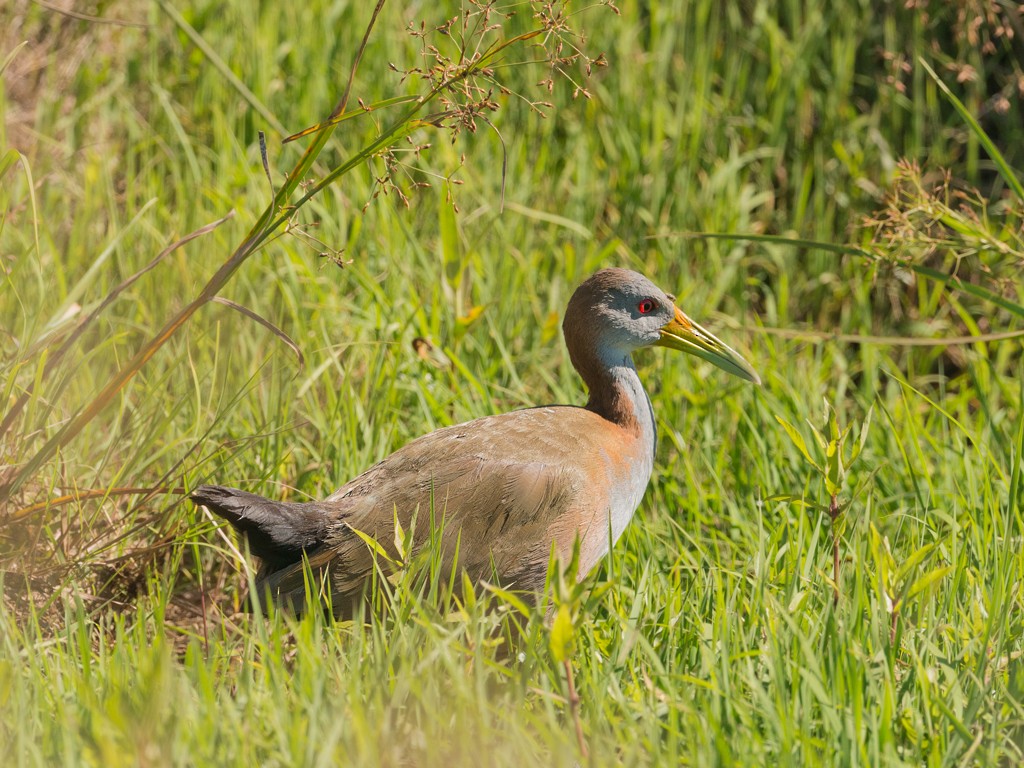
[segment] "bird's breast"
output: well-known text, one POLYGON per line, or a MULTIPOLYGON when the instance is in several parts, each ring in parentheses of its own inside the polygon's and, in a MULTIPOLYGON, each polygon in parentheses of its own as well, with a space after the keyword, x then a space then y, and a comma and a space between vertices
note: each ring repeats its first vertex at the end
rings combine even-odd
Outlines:
POLYGON ((584 576, 604 557, 626 529, 641 501, 649 482, 653 466, 653 437, 623 431, 613 438, 591 446, 586 497, 580 500, 580 514, 576 531, 581 540, 580 577, 584 576))

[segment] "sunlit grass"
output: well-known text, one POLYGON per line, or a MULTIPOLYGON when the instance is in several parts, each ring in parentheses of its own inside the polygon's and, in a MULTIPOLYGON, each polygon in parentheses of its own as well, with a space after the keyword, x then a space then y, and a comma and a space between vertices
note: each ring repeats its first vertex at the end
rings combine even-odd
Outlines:
MULTIPOLYGON (((553 103, 542 118, 515 95, 499 95, 493 126, 459 138, 422 126, 412 140, 433 145, 409 161, 405 206, 394 192, 374 198, 383 164, 350 175, 305 206, 295 223, 310 236, 284 235, 253 256, 221 292, 282 330, 302 350, 303 362, 269 330, 221 304, 206 304, 85 427, 5 503, 0 527, 4 599, 0 614, 0 740, 15 764, 548 765, 601 764, 930 765, 1016 764, 1024 750, 1021 473, 1024 433, 1020 338, 917 348, 905 340, 1013 331, 1020 306, 1021 202, 1004 176, 1022 165, 1020 106, 984 111, 985 85, 1019 69, 1001 49, 987 59, 960 37, 935 60, 935 30, 906 8, 668 1, 590 9, 577 19, 610 67, 594 69, 586 101, 565 82, 537 91, 547 71, 511 66, 503 73, 512 91, 553 103), (615 264, 644 271, 754 363, 766 384, 754 389, 698 362, 649 351, 637 356, 661 429, 655 477, 635 520, 575 603, 573 667, 588 758, 583 758, 544 609, 524 618, 513 649, 498 625, 517 610, 493 595, 462 605, 423 595, 413 573, 398 582, 393 610, 365 616, 367 626, 238 613, 249 579, 235 540, 175 494, 130 494, 45 506, 45 501, 91 489, 192 487, 209 479, 293 500, 324 495, 412 438, 440 426, 531 404, 584 400, 560 340, 559 319, 574 285, 597 267, 615 264), (874 408, 863 452, 844 479, 838 604, 834 606, 828 488, 775 417, 786 420, 811 447, 827 400, 853 435, 874 408), (923 55, 999 142, 1005 159, 995 164, 933 79, 914 62, 923 55), (693 232, 779 235, 861 248, 877 260, 773 241, 682 238, 693 232), (1002 305, 901 268, 900 260, 977 283, 1002 305), (920 164, 887 199, 900 157, 920 164), (947 65, 965 61, 980 75, 959 85, 947 65), (880 52, 898 53, 912 68, 887 84, 893 63, 880 52), (411 343, 424 337, 440 353, 424 361, 411 343), (944 198, 941 168, 953 168, 954 193, 944 198), (861 218, 889 212, 883 229, 861 218)), ((146 30, 63 21, 38 6, 17 3, 8 28, 31 40, 7 68, 0 133, 0 384, 6 409, 31 385, 33 394, 0 444, 1 486, 203 287, 273 198, 260 161, 257 130, 266 130, 275 189, 305 144, 287 144, 159 3, 104 6, 103 13, 152 25, 146 30), (80 319, 167 245, 232 209, 235 218, 173 253, 119 296, 50 373, 46 361, 80 319)), ((283 127, 293 132, 324 118, 338 100, 371 9, 360 3, 204 3, 173 5, 283 127)), ((387 5, 352 87, 367 104, 407 92, 389 65, 421 65, 407 22, 439 24, 454 12, 387 5)), ((319 160, 329 169, 363 145, 387 119, 374 113, 342 124, 319 160)), ((525 11, 508 33, 529 28, 525 11)))

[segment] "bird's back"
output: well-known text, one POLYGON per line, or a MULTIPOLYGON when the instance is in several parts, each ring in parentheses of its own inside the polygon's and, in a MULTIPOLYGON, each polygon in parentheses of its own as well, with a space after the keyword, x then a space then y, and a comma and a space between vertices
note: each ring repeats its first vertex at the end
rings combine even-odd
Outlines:
MULTIPOLYGON (((372 467, 315 506, 326 517, 320 542, 303 548, 310 568, 329 584, 335 612, 342 615, 361 594, 374 569, 374 553, 357 531, 374 539, 392 557, 398 554, 394 545, 396 516, 404 530, 413 530, 414 552, 435 538, 440 548, 443 574, 456 564, 475 580, 497 578, 507 587, 532 593, 542 589, 553 542, 558 555, 567 559, 578 534, 581 542, 580 576, 585 575, 604 555, 634 513, 651 474, 653 445, 581 407, 549 406, 510 412, 435 431, 411 442, 372 467)), ((277 600, 301 609, 305 600, 304 561, 298 559, 288 564, 265 565, 258 584, 277 600)))

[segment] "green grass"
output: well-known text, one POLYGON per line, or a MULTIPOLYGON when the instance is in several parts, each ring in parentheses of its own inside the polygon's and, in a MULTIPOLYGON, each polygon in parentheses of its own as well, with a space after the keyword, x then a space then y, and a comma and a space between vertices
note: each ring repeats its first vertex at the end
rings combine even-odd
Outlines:
MULTIPOLYGON (((420 126, 396 176, 411 204, 375 185, 383 160, 344 176, 297 212, 298 232, 275 239, 246 260, 219 293, 284 331, 302 357, 265 327, 219 303, 205 303, 69 441, 56 436, 175 314, 190 303, 258 221, 274 195, 261 167, 257 130, 266 131, 275 190, 311 140, 282 145, 275 123, 292 132, 326 118, 340 97, 371 10, 365 3, 96 3, 89 13, 147 23, 146 30, 70 19, 23 0, 0 10, 0 66, 12 51, 0 92, 0 379, 5 413, 29 390, 23 409, 0 437, 0 741, 11 764, 194 765, 1017 765, 1024 757, 1023 367, 1020 338, 983 337, 1019 328, 1024 305, 1022 200, 1021 34, 1010 40, 985 19, 976 44, 944 3, 922 12, 855 0, 829 4, 663 0, 588 9, 570 22, 611 65, 571 74, 593 97, 579 99, 562 76, 547 93, 545 65, 499 68, 509 90, 475 134, 420 126), (190 487, 213 480, 284 498, 321 497, 415 436, 447 424, 533 404, 584 400, 559 336, 560 315, 576 283, 608 264, 641 269, 754 363, 766 384, 754 389, 698 362, 654 351, 637 356, 661 429, 654 479, 636 517, 608 560, 572 600, 572 665, 588 758, 581 754, 552 622, 541 609, 524 618, 498 596, 458 605, 425 592, 414 567, 396 584, 393 607, 354 625, 237 612, 249 578, 232 537, 176 494, 82 494, 129 487, 190 487), (776 418, 799 431, 814 458, 826 400, 855 436, 873 408, 864 448, 842 482, 840 601, 834 606, 827 485, 776 418), (76 323, 169 245, 232 209, 235 217, 169 255, 104 308, 56 365, 47 366, 76 323), (411 345, 420 336, 445 353, 451 368, 420 359, 411 345), (916 345, 915 340, 966 336, 969 343, 916 345), (523 624, 510 654, 502 624, 523 624), (552 103, 543 118, 518 97, 552 103), (696 232, 737 234, 735 239, 689 237, 696 232)), ((353 82, 353 97, 370 104, 418 89, 388 68, 424 65, 407 23, 439 25, 459 7, 386 5, 353 82)), ((393 115, 385 108, 338 125, 310 175, 319 180, 366 145, 393 115)), ((508 39, 537 23, 524 6, 501 35, 508 39)), ((525 45, 509 52, 508 63, 541 56, 525 45)))

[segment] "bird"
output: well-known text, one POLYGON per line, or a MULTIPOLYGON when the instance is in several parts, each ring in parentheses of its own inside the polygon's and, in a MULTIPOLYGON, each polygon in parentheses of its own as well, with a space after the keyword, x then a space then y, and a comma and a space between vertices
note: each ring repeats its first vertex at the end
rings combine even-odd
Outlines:
POLYGON ((394 543, 397 525, 420 547, 433 538, 446 579, 456 567, 478 584, 489 580, 534 600, 544 588, 552 552, 566 564, 578 558, 577 580, 582 580, 609 552, 637 510, 654 470, 657 422, 633 361, 633 352, 652 345, 678 350, 706 360, 730 374, 758 385, 761 378, 744 358, 676 307, 674 297, 637 272, 621 268, 604 268, 583 281, 571 296, 562 322, 569 359, 590 392, 585 405, 547 405, 521 409, 442 428, 411 441, 320 501, 279 501, 225 486, 203 485, 193 489, 190 499, 228 521, 247 541, 249 552, 261 561, 254 586, 277 605, 302 614, 311 594, 337 617, 351 617, 366 595, 382 550, 392 558, 400 556, 394 543), (314 573, 318 583, 309 590, 305 574, 314 573))

